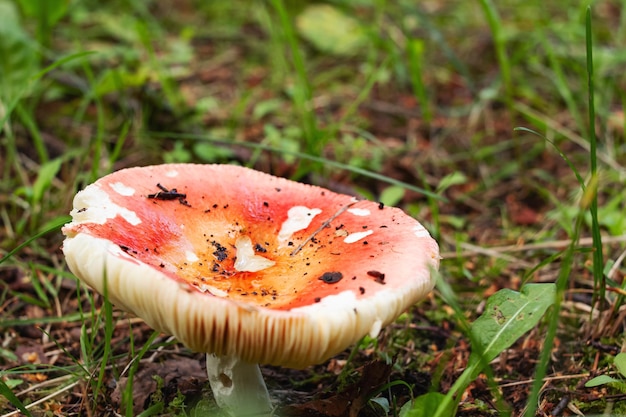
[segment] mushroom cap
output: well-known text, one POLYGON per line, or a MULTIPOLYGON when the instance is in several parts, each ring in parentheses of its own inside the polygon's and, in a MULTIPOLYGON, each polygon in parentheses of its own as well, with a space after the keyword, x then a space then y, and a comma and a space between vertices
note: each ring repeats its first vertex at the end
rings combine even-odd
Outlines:
POLYGON ((63 250, 70 270, 81 280, 100 293, 106 293, 113 304, 144 319, 154 329, 173 335, 192 350, 236 357, 249 362, 288 366, 298 368, 321 362, 338 353, 367 334, 375 335, 409 307, 427 295, 435 285, 430 271, 439 267, 439 253, 437 244, 422 225, 399 209, 337 193, 318 187, 295 182, 238 166, 224 165, 166 164, 126 169, 105 176, 78 193, 74 198, 71 223, 64 226, 63 250))

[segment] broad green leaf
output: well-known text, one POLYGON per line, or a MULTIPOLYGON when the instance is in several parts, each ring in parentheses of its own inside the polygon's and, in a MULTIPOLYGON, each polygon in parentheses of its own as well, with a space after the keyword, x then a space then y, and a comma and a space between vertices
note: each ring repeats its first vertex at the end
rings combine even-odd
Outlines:
POLYGON ((621 353, 617 354, 614 359, 614 365, 622 376, 626 377, 626 353, 621 353))
POLYGON ((33 186, 32 195, 33 204, 40 202, 43 197, 44 192, 49 188, 53 178, 55 177, 60 169, 62 163, 62 159, 57 158, 42 165, 39 170, 37 178, 33 186))
POLYGON ((377 404, 386 414, 390 412, 390 407, 389 400, 385 397, 377 397, 371 399, 370 402, 373 403, 377 404))
POLYGON ((357 20, 352 17, 345 14, 337 8, 327 4, 315 4, 307 7, 296 19, 296 26, 301 36, 311 43, 319 50, 330 54, 347 56, 356 54, 366 45, 368 40, 367 35, 364 29, 357 20))
POLYGON ((484 313, 472 324, 471 331, 473 337, 472 341, 480 345, 473 347, 470 362, 476 362, 480 360, 478 355, 482 352, 483 360, 488 363, 497 357, 501 352, 509 347, 519 338, 537 324, 546 311, 555 302, 556 288, 555 284, 527 284, 518 292, 508 289, 501 290, 490 297, 487 301, 484 313))
POLYGON ((151 75, 147 67, 141 67, 136 71, 132 71, 122 68, 117 68, 106 70, 98 81, 96 88, 96 93, 101 96, 117 91, 123 90, 134 87, 139 87, 145 84, 151 75))
POLYGON ((268 115, 276 112, 282 107, 284 103, 281 99, 274 98, 272 99, 264 100, 257 103, 254 108, 252 115, 254 120, 259 120, 268 115))
POLYGON ((595 387, 603 385, 614 382, 619 382, 618 380, 607 375, 602 375, 595 377, 585 383, 585 387, 589 388, 591 387, 595 387))
POLYGON ((389 206, 395 206, 401 201, 404 196, 405 192, 405 188, 400 186, 392 185, 385 188, 381 193, 379 197, 379 201, 383 203, 384 205, 389 206))
POLYGON ((8 388, 13 389, 20 385, 24 383, 24 381, 20 379, 7 379, 3 382, 5 382, 8 388))
POLYGON ((437 187, 437 192, 440 193, 452 186, 457 185, 463 184, 467 182, 467 176, 463 173, 459 171, 455 171, 443 177, 440 181, 437 187))
MULTIPOLYGON (((0 347, 0 358, 3 358, 7 359, 11 361, 19 361, 19 359, 17 355, 11 351, 0 347)), ((5 381, 10 388, 12 388, 8 381, 10 380, 5 380, 5 381)))
POLYGON ((445 397, 443 394, 436 392, 430 392, 416 398, 411 405, 402 407, 399 416, 402 417, 431 417, 436 409, 437 410, 445 397))
POLYGON ((213 163, 233 157, 233 153, 232 150, 226 147, 220 147, 210 143, 202 142, 200 143, 196 143, 193 147, 194 153, 204 162, 213 163))

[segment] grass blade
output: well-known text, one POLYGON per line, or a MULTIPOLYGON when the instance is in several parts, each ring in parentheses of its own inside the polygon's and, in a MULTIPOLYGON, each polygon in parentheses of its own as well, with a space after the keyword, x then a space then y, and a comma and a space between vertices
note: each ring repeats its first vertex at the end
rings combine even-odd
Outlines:
MULTIPOLYGON (((597 177, 597 158, 596 154, 597 140, 595 130, 595 113, 593 55, 592 26, 591 21, 591 8, 588 7, 586 13, 586 59, 588 79, 588 103, 590 155, 590 172, 592 177, 597 177)), ((594 280, 594 301, 598 302, 604 299, 606 282, 603 270, 604 261, 603 260, 602 243, 598 218, 598 210, 597 187, 594 187, 589 209, 591 216, 591 231, 593 239, 593 268, 592 268, 594 280)))
POLYGON ((201 141, 203 140, 215 144, 226 146, 240 146, 280 154, 293 156, 297 158, 308 160, 328 166, 357 174, 393 185, 396 185, 421 194, 428 197, 444 202, 448 201, 445 197, 436 193, 390 177, 374 172, 365 169, 305 153, 278 148, 262 144, 249 142, 235 142, 223 139, 212 138, 202 135, 168 132, 148 132, 148 136, 155 137, 165 137, 183 139, 188 139, 201 141))
POLYGON ((24 405, 8 386, 7 386, 5 382, 0 378, 0 394, 6 398, 21 412, 28 417, 32 417, 32 415, 24 405))
POLYGON ((496 54, 504 87, 505 101, 509 109, 513 110, 512 101, 511 67, 506 48, 506 40, 503 31, 500 17, 496 8, 491 0, 479 0, 480 4, 487 19, 494 41, 496 54))
POLYGON ((10 258, 16 253, 26 247, 35 240, 51 232, 59 230, 61 226, 67 223, 71 220, 70 216, 62 216, 58 218, 47 224, 48 227, 36 234, 32 236, 25 241, 21 244, 7 253, 4 257, 0 258, 0 264, 1 264, 10 258))

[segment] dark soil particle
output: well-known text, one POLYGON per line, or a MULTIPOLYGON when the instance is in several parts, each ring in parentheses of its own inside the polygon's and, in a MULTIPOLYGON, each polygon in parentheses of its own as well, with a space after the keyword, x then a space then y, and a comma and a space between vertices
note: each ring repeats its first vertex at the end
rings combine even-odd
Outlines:
POLYGON ((319 280, 321 280, 328 284, 331 284, 339 282, 343 277, 343 276, 341 272, 325 272, 320 278, 319 276, 319 280))
POLYGON ((375 270, 369 270, 371 271, 367 271, 367 275, 373 277, 377 283, 382 284, 384 284, 385 274, 375 270))
POLYGON ((228 258, 228 252, 227 248, 226 248, 217 242, 212 240, 211 244, 217 249, 213 252, 213 254, 220 262, 228 258))

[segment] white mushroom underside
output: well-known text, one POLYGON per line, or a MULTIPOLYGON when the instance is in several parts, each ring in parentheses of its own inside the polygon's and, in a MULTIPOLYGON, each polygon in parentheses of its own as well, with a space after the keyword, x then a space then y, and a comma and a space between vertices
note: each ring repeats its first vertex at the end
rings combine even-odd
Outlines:
MULTIPOLYGON (((212 352, 218 355, 236 355, 248 362, 280 365, 299 368, 324 361, 357 341, 365 334, 374 334, 400 314, 408 305, 426 295, 434 285, 427 268, 415 271, 411 284, 401 288, 385 288, 375 296, 359 299, 350 291, 323 298, 320 302, 286 311, 258 307, 222 298, 210 286, 204 290, 218 297, 209 297, 201 292, 190 291, 188 287, 172 279, 157 269, 131 258, 112 242, 83 233, 65 240, 63 249, 70 269, 86 283, 101 293, 106 293, 115 305, 142 318, 154 329, 173 335, 193 350, 201 352, 212 352)), ((434 269, 439 261, 435 246, 432 253, 425 254, 425 260, 430 259, 434 269)))

